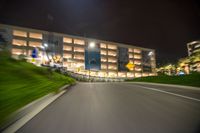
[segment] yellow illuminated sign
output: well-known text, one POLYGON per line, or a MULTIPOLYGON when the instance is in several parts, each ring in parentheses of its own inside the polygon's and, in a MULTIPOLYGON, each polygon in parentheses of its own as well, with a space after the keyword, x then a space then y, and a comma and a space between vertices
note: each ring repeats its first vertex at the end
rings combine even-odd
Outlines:
POLYGON ((125 66, 130 70, 131 70, 136 66, 131 62, 130 62, 125 66))

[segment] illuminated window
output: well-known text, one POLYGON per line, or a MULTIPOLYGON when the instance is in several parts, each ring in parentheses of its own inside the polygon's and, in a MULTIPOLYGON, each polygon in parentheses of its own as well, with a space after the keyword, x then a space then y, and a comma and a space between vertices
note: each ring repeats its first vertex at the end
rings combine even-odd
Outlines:
POLYGON ((107 58, 105 57, 101 57, 101 62, 107 62, 107 58))
POLYGON ((117 54, 117 52, 115 51, 108 51, 108 55, 111 56, 116 56, 117 54))
POLYGON ((134 53, 141 53, 141 50, 139 49, 134 49, 134 53))
POLYGON ((12 48, 11 53, 14 55, 26 55, 26 51, 22 49, 12 48))
POLYGON ((29 41, 29 46, 32 47, 41 47, 42 45, 42 43, 41 42, 37 42, 29 41))
POLYGON ((149 76, 149 74, 147 73, 143 73, 142 76, 145 77, 149 76))
POLYGON ((140 66, 136 66, 135 69, 135 71, 141 71, 142 70, 140 66))
POLYGON ((116 50, 117 48, 117 46, 115 45, 108 44, 108 49, 111 49, 116 50))
POLYGON ((72 46, 63 45, 63 50, 70 51, 72 51, 72 46))
POLYGON ((134 49, 130 48, 129 47, 128 52, 133 52, 133 50, 134 49))
POLYGON ((63 38, 63 42, 66 43, 72 43, 72 38, 64 37, 63 38))
POLYGON ((18 30, 13 30, 13 34, 14 36, 27 37, 27 32, 18 30))
POLYGON ((101 55, 107 55, 107 51, 105 50, 101 50, 101 55))
POLYGON ((143 75, 140 73, 135 73, 135 77, 141 77, 143 75))
POLYGON ((115 72, 109 72, 108 75, 110 77, 117 77, 117 73, 115 72))
POLYGON ((128 72, 127 75, 127 77, 131 77, 129 78, 134 77, 134 73, 130 72, 128 72))
POLYGON ((72 54, 66 53, 64 53, 63 56, 63 58, 70 59, 72 58, 72 54))
POLYGON ((130 59, 133 58, 133 54, 131 53, 129 53, 129 57, 130 59))
POLYGON ((101 64, 101 69, 107 69, 107 65, 105 64, 101 64))
POLYGON ((108 69, 115 70, 117 70, 117 66, 113 64, 109 64, 108 67, 108 69))
POLYGON ((75 54, 74 57, 74 59, 83 60, 84 60, 84 55, 80 54, 75 54))
POLYGON ((139 55, 135 54, 134 57, 134 59, 141 59, 141 55, 139 55))
POLYGON ((107 45, 103 43, 101 43, 100 46, 100 48, 107 48, 107 45))
POLYGON ((43 38, 41 33, 29 33, 29 37, 31 38, 38 39, 42 39, 43 38))
POLYGON ((22 46, 26 46, 27 44, 28 43, 24 40, 13 39, 12 43, 13 45, 22 46))
POLYGON ((75 65, 77 67, 84 67, 84 63, 82 62, 76 62, 75 65))
POLYGON ((101 77, 106 77, 107 75, 107 73, 105 72, 98 72, 98 76, 101 77))
POLYGON ((85 45, 85 41, 84 40, 74 39, 74 44, 85 45))
POLYGON ((78 47, 74 47, 74 52, 84 52, 86 50, 84 48, 78 47))
POLYGON ((108 62, 112 63, 116 63, 118 61, 114 58, 108 58, 108 62))
POLYGON ((139 65, 141 65, 141 61, 136 60, 135 59, 134 64, 139 65))
POLYGON ((149 76, 156 76, 156 74, 154 73, 150 73, 149 76))
POLYGON ((71 67, 71 63, 66 61, 63 62, 63 67, 67 67, 67 68, 71 67))
POLYGON ((126 77, 126 73, 124 72, 118 72, 118 77, 126 77))

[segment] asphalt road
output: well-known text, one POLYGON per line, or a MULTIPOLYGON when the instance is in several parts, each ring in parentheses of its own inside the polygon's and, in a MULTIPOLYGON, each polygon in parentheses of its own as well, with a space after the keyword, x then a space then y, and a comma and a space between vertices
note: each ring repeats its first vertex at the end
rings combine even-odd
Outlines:
POLYGON ((149 85, 144 85, 129 83, 79 83, 75 86, 74 86, 66 93, 42 111, 20 129, 17 131, 20 133, 200 133, 200 100, 200 91, 189 89, 185 89, 173 87, 168 87, 149 85), (187 97, 181 97, 182 95, 187 97), (179 95, 172 95, 177 94, 179 95))

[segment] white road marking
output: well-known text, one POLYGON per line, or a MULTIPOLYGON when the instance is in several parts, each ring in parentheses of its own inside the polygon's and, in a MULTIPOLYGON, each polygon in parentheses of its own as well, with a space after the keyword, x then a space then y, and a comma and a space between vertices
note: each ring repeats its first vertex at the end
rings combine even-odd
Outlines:
POLYGON ((148 87, 137 85, 135 85, 145 89, 156 91, 168 94, 180 97, 187 99, 188 99, 200 102, 200 99, 198 99, 186 96, 174 93, 166 91, 161 90, 159 89, 148 87))

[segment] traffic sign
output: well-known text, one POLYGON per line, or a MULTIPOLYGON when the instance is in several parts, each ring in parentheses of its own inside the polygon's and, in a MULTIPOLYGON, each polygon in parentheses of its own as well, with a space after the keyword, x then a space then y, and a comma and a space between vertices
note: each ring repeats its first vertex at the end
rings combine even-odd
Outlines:
POLYGON ((125 66, 130 70, 132 70, 133 69, 135 65, 131 62, 130 62, 125 66))

